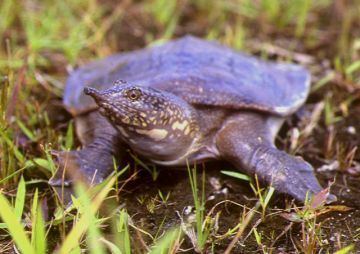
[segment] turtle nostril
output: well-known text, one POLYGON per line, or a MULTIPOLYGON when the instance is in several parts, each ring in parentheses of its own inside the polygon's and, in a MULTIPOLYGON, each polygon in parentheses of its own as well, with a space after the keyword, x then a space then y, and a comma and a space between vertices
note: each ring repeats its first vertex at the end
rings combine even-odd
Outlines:
POLYGON ((101 102, 103 100, 102 96, 98 90, 90 87, 85 87, 83 91, 84 91, 85 94, 91 96, 96 102, 97 103, 101 102))
POLYGON ((91 96, 97 92, 96 89, 89 87, 85 87, 84 90, 83 90, 86 95, 91 95, 91 96))

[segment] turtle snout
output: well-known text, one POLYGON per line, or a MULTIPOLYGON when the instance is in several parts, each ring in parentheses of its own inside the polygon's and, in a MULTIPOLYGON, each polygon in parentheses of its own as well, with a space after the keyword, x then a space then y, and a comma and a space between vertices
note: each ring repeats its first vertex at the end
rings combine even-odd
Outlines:
POLYGON ((99 108, 100 113, 105 116, 111 115, 113 113, 114 107, 108 102, 107 98, 96 89, 89 87, 85 87, 84 89, 84 93, 87 95, 91 96, 95 101, 99 108))
POLYGON ((94 99, 97 104, 99 104, 104 100, 102 95, 101 94, 97 89, 89 87, 85 87, 83 91, 84 91, 85 94, 90 96, 94 99))

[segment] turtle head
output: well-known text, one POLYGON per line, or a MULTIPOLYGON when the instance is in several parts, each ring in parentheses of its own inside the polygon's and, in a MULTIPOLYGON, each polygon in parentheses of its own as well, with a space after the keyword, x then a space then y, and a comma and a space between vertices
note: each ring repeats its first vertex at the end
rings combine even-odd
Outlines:
POLYGON ((99 108, 100 113, 108 119, 118 131, 123 140, 129 144, 134 150, 154 160, 174 160, 181 155, 188 153, 199 133, 195 111, 192 106, 180 98, 172 94, 149 87, 140 86, 123 83, 118 81, 114 86, 103 91, 99 91, 93 88, 85 88, 84 93, 93 97, 99 108))

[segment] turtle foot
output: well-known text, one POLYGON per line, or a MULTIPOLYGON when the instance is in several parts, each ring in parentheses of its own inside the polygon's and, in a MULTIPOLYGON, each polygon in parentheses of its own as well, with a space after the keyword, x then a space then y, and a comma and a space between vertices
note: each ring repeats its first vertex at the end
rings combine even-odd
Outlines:
POLYGON ((53 176, 49 180, 49 184, 52 186, 61 186, 70 187, 73 181, 82 177, 80 173, 81 171, 81 162, 79 159, 79 152, 75 151, 66 152, 62 151, 52 151, 52 154, 54 157, 55 164, 57 165, 57 170, 53 176))
POLYGON ((81 182, 90 185, 95 185, 102 182, 109 173, 112 163, 112 159, 108 156, 102 157, 102 154, 95 154, 88 150, 84 149, 77 151, 53 151, 52 153, 58 168, 54 175, 50 178, 48 183, 52 186, 60 200, 64 200, 64 204, 68 204, 71 200, 71 196, 73 192, 72 186, 74 182, 81 182))
POLYGON ((62 151, 51 151, 54 158, 55 163, 57 167, 57 170, 53 176, 49 179, 48 183, 53 189, 59 200, 65 205, 71 204, 71 197, 74 193, 73 194, 72 184, 75 180, 83 178, 81 175, 81 163, 79 159, 79 152, 75 151, 66 152, 62 151))
MULTIPOLYGON (((303 202, 307 199, 309 199, 323 190, 316 177, 312 166, 300 157, 292 156, 284 152, 273 149, 275 150, 272 151, 268 151, 266 155, 267 162, 265 166, 258 165, 256 173, 265 178, 265 181, 273 185, 275 189, 283 193, 288 194, 295 198, 297 200, 303 202), (272 154, 272 152, 276 153, 272 154)), ((326 200, 326 203, 331 203, 336 201, 336 196, 328 193, 326 200)))

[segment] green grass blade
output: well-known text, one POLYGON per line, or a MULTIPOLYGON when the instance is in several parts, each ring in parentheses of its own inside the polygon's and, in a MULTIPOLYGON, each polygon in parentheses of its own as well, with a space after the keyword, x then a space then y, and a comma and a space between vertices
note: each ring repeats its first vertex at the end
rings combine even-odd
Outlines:
POLYGON ((352 244, 350 245, 345 247, 335 252, 334 254, 343 254, 354 253, 352 252, 354 248, 354 244, 352 244))
POLYGON ((99 239, 106 245, 112 254, 120 254, 124 253, 119 249, 119 247, 113 243, 109 241, 104 238, 99 239))
POLYGON ((348 75, 350 75, 355 72, 359 70, 360 70, 360 60, 359 60, 357 61, 356 61, 350 65, 346 68, 345 73, 348 75))
POLYGON ((68 254, 82 254, 83 253, 80 247, 81 246, 77 246, 68 254))
POLYGON ((247 175, 232 171, 221 171, 221 173, 222 173, 229 176, 242 180, 249 181, 251 181, 251 178, 248 176, 247 175))
POLYGON ((74 137, 73 124, 71 121, 68 126, 67 133, 66 132, 65 147, 67 149, 71 149, 73 147, 74 141, 74 137))
POLYGON ((4 131, 0 129, 0 136, 7 145, 8 145, 9 149, 10 150, 11 150, 16 158, 22 165, 25 160, 25 158, 24 156, 16 146, 13 142, 13 141, 4 131))
POLYGON ((32 234, 31 243, 34 248, 35 249, 37 254, 45 254, 46 252, 46 240, 45 225, 42 214, 41 207, 38 203, 38 189, 36 189, 34 196, 32 207, 32 234))
POLYGON ((16 118, 16 122, 19 127, 24 134, 32 141, 34 142, 36 141, 36 137, 29 128, 27 128, 23 122, 21 120, 17 119, 16 118))
POLYGON ((18 188, 15 201, 15 206, 14 210, 15 214, 18 219, 18 221, 21 221, 21 219, 24 207, 26 191, 26 185, 24 180, 22 176, 18 185, 18 188))
POLYGON ((95 215, 95 211, 92 210, 91 205, 91 200, 85 189, 83 185, 77 185, 76 188, 76 192, 79 197, 78 200, 80 201, 81 209, 79 209, 83 212, 82 217, 86 219, 86 223, 88 226, 87 232, 87 237, 86 239, 88 248, 90 253, 97 254, 104 254, 105 252, 102 242, 99 242, 100 237, 101 239, 101 234, 99 228, 98 230, 97 221, 98 220, 95 215))
POLYGON ((176 243, 178 243, 180 238, 181 238, 181 230, 178 228, 168 231, 159 241, 158 241, 153 245, 151 250, 150 253, 151 254, 159 254, 174 253, 173 247, 174 248, 176 243))
POLYGON ((19 222, 17 217, 11 206, 8 201, 3 194, 0 193, 0 215, 3 221, 7 224, 9 232, 17 247, 20 249, 21 253, 28 254, 35 254, 33 247, 32 247, 24 229, 23 225, 19 222))
POLYGON ((336 76, 335 72, 333 71, 332 71, 328 73, 322 78, 318 81, 312 86, 311 91, 312 93, 318 90, 324 86, 330 83, 330 81, 332 81, 336 76))
POLYGON ((25 166, 16 171, 15 171, 12 173, 7 175, 7 176, 0 180, 0 184, 2 184, 6 182, 17 175, 18 174, 19 174, 28 167, 25 164, 25 166))
POLYGON ((33 247, 35 247, 35 243, 36 237, 35 233, 36 227, 36 222, 38 201, 38 189, 36 189, 34 195, 31 211, 31 221, 33 225, 32 226, 32 232, 31 243, 33 247))
POLYGON ((0 229, 6 229, 7 228, 7 224, 5 223, 0 223, 0 229))
POLYGON ((298 16, 296 28, 295 33, 297 37, 301 37, 304 33, 306 25, 307 18, 312 1, 310 0, 301 0, 303 1, 299 1, 298 7, 298 16))
MULTIPOLYGON (((87 216, 82 216, 77 223, 72 229, 65 239, 63 243, 59 252, 59 253, 64 254, 70 253, 73 249, 77 247, 80 241, 81 236, 85 233, 89 226, 89 220, 87 216)), ((105 199, 107 195, 110 191, 116 180, 117 175, 113 176, 109 181, 94 199, 92 203, 91 204, 90 210, 94 213, 98 210, 100 206, 105 199)))
POLYGON ((275 188, 271 186, 270 186, 268 191, 264 200, 264 204, 263 202, 264 207, 267 207, 268 203, 269 203, 275 191, 275 188))
POLYGON ((36 237, 36 242, 35 240, 36 246, 35 244, 36 253, 46 253, 47 246, 46 233, 45 228, 45 224, 42 213, 41 206, 38 206, 37 216, 36 219, 36 223, 35 227, 36 227, 35 233, 36 237))
POLYGON ((117 231, 116 233, 121 244, 120 247, 121 247, 121 251, 126 254, 131 254, 131 244, 129 232, 128 227, 128 220, 129 216, 125 210, 123 208, 120 212, 118 225, 117 226, 117 231))
POLYGON ((47 170, 51 173, 53 173, 53 162, 48 160, 48 159, 39 158, 35 158, 31 161, 29 160, 25 162, 25 166, 28 168, 32 167, 36 165, 47 170))
POLYGON ((2 0, 0 6, 0 15, 1 19, 0 26, 0 39, 2 39, 3 35, 3 33, 9 26, 13 21, 15 18, 14 11, 16 3, 15 1, 11 0, 2 0))

